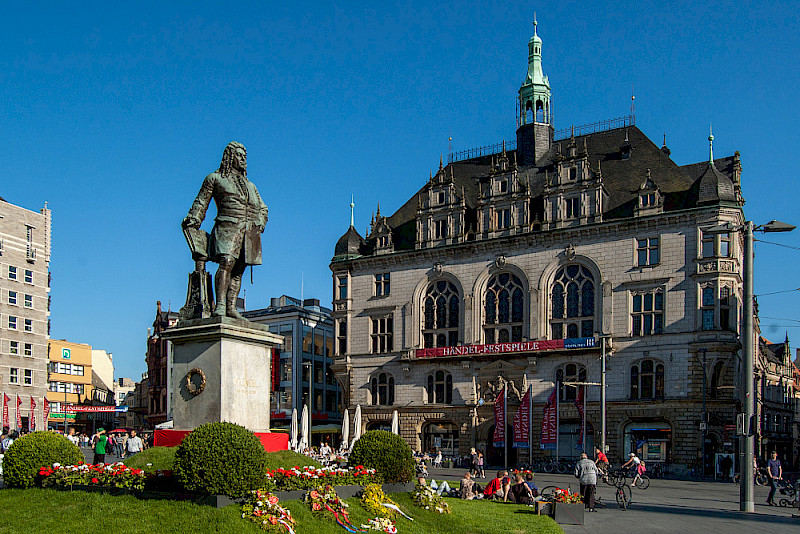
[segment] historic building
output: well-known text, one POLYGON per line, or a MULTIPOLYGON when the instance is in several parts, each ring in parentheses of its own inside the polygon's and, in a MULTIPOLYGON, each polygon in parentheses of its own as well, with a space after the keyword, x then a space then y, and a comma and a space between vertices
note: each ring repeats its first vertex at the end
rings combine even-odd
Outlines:
POLYGON ((341 395, 339 386, 331 369, 334 359, 334 340, 331 310, 321 306, 318 299, 298 299, 285 295, 271 299, 270 307, 242 312, 244 317, 253 322, 267 325, 271 332, 281 335, 284 341, 281 349, 277 355, 273 355, 272 365, 271 412, 271 427, 290 430, 292 410, 297 409, 299 419, 304 405, 309 405, 312 416, 312 442, 318 446, 322 440, 335 441, 341 425, 341 395))
POLYGON ((171 343, 165 339, 161 335, 165 330, 174 326, 178 320, 178 313, 170 310, 164 311, 161 306, 161 301, 157 301, 156 315, 152 327, 152 332, 148 329, 146 360, 147 366, 147 384, 145 426, 152 429, 157 425, 163 423, 171 419, 169 403, 170 395, 170 359, 171 343))
POLYGON ((796 464, 793 430, 796 409, 794 392, 795 386, 794 367, 787 333, 785 340, 781 343, 772 343, 760 336, 755 369, 756 414, 759 422, 756 438, 756 446, 755 450, 757 457, 767 459, 770 451, 777 451, 782 462, 786 463, 787 469, 796 464))
MULTIPOLYGON (((367 235, 362 237, 352 225, 336 244, 332 263, 336 371, 350 409, 361 404, 365 429, 386 427, 394 409, 399 411, 401 434, 415 449, 441 448, 446 454, 465 453, 473 445, 488 452, 489 463, 502 463, 502 450, 491 446, 495 423, 492 404, 498 391, 508 388, 508 425, 529 385, 533 394, 533 455, 539 457, 555 452, 539 449, 542 408, 555 387, 560 398, 559 456, 575 457, 581 423, 571 382, 600 383, 602 346, 607 346, 607 441, 610 456, 616 461, 636 449, 650 462, 670 462, 677 471, 699 464, 704 454, 710 470, 717 452, 735 452, 736 443, 725 435, 736 420, 742 291, 742 235, 704 231, 724 222, 743 224, 742 169, 739 153, 715 159, 710 135, 707 160, 682 166, 674 162, 665 143, 656 146, 635 124, 634 116, 558 131, 554 130, 550 83, 542 68, 543 41, 535 32, 528 44, 528 71, 518 93, 516 142, 452 154, 407 202, 390 217, 376 212, 367 235)), ((599 442, 600 420, 599 387, 586 386, 588 448, 599 442)), ((509 449, 512 463, 518 449, 509 449)))
POLYGON ((64 404, 75 405, 91 405, 93 397, 93 351, 90 345, 62 340, 49 340, 48 344, 49 364, 49 385, 47 395, 49 403, 48 427, 62 429, 66 425, 76 427, 77 432, 92 432, 92 417, 89 412, 65 412, 63 408, 64 404))
POLYGON ((38 213, 9 203, 0 196, 0 403, 8 395, 9 426, 14 429, 20 423, 23 430, 31 427, 30 417, 33 410, 37 430, 44 427, 43 405, 48 386, 48 354, 50 291, 51 211, 45 206, 38 213), (19 399, 19 418, 17 414, 17 399, 19 399))

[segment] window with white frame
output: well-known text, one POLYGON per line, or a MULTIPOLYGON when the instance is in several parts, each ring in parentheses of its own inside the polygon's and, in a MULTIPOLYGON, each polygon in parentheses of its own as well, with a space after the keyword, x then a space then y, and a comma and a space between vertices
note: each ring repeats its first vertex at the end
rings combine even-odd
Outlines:
POLYGON ((701 330, 715 330, 714 314, 716 305, 715 288, 711 285, 709 285, 701 288, 701 307, 700 311, 701 315, 701 330))
POLYGON ((24 369, 23 380, 23 385, 24 385, 28 386, 33 385, 33 370, 29 369, 24 369))
POLYGON ((550 293, 551 309, 550 315, 551 339, 558 339, 584 337, 590 337, 594 335, 595 288, 593 276, 586 267, 576 264, 571 264, 562 267, 556 272, 550 293))
POLYGON ((19 369, 17 368, 10 368, 9 371, 9 383, 12 384, 19 384, 19 369))
POLYGON ((371 331, 372 353, 376 354, 390 352, 393 350, 393 319, 391 315, 371 319, 371 331))
POLYGON ((33 356, 33 345, 30 343, 24 343, 24 356, 28 356, 29 357, 33 356))
POLYGON ((33 272, 30 270, 25 269, 24 274, 24 282, 30 284, 34 283, 33 282, 33 272))
POLYGON ((524 292, 521 280, 516 276, 510 273, 499 273, 491 278, 487 284, 484 306, 484 337, 487 344, 521 341, 524 310, 524 292))
POLYGON ((33 296, 29 294, 25 294, 24 297, 24 307, 27 308, 33 308, 33 296))
POLYGON ((657 288, 646 291, 636 292, 632 292, 631 299, 631 336, 637 336, 659 334, 663 333, 664 317, 664 293, 663 288, 657 288))
POLYGON ((53 381, 49 381, 49 391, 54 392, 66 393, 83 394, 85 390, 84 388, 84 384, 78 384, 53 381))
POLYGON ((33 323, 32 319, 24 319, 24 331, 27 332, 33 332, 33 323))
POLYGON ((18 274, 17 267, 9 265, 8 268, 8 279, 11 280, 17 280, 18 278, 18 274))
POLYGON ((380 273, 374 275, 375 287, 375 296, 386 296, 390 294, 390 273, 380 273))
POLYGON ((659 247, 659 237, 653 237, 651 238, 641 238, 636 240, 637 246, 637 266, 645 266, 658 264, 660 260, 659 247))
POLYGON ((14 330, 18 328, 17 324, 19 319, 15 316, 9 316, 8 319, 8 328, 14 330))
POLYGON ((17 299, 18 301, 17 292, 15 291, 9 291, 8 294, 8 304, 11 305, 17 305, 17 299))
POLYGON ((509 229, 511 225, 510 208, 503 208, 501 209, 495 209, 495 225, 497 229, 509 229))
POLYGON ((9 353, 12 354, 19 354, 19 342, 17 341, 10 341, 9 349, 9 353))
POLYGON ((580 198, 576 197, 565 199, 566 205, 566 209, 565 214, 566 218, 580 218, 581 214, 580 198))
POLYGON ((726 257, 730 257, 732 253, 731 246, 731 235, 729 232, 713 233, 702 232, 701 243, 701 258, 726 257))

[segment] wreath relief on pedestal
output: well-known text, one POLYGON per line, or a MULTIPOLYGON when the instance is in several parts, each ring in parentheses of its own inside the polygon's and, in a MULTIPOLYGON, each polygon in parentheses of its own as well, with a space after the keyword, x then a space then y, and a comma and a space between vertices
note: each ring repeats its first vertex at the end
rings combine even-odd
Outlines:
POLYGON ((189 393, 196 396, 203 392, 206 385, 206 377, 204 373, 201 369, 197 368, 192 368, 187 374, 185 378, 186 387, 189 393), (199 385, 193 380, 194 376, 199 376, 200 380, 199 385))

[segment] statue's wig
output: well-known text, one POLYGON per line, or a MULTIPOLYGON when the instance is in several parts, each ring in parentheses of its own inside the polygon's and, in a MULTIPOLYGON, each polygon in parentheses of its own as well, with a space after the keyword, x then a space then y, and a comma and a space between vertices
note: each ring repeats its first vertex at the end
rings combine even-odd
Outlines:
MULTIPOLYGON (((223 176, 227 176, 233 173, 233 169, 232 165, 234 153, 237 149, 243 150, 246 158, 246 148, 240 143, 232 141, 225 147, 218 173, 223 176)), ((243 174, 246 178, 246 168, 243 174)))

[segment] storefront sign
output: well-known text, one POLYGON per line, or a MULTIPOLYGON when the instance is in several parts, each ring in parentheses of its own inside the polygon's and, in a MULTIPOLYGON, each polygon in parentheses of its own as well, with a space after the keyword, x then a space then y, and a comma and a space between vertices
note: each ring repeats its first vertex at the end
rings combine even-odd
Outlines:
MULTIPOLYGON (((57 413, 53 412, 55 413, 50 413, 49 418, 50 419, 64 419, 65 415, 65 413, 57 413)), ((67 420, 75 420, 77 416, 77 414, 73 413, 70 413, 66 415, 67 420)))
POLYGON ((505 343, 482 345, 473 345, 419 349, 414 352, 417 358, 498 354, 537 352, 568 349, 580 349, 593 348, 597 346, 595 337, 577 338, 505 343))
POLYGON ((118 412, 123 413, 128 411, 129 406, 88 406, 68 405, 64 405, 64 411, 69 413, 76 412, 118 412))

